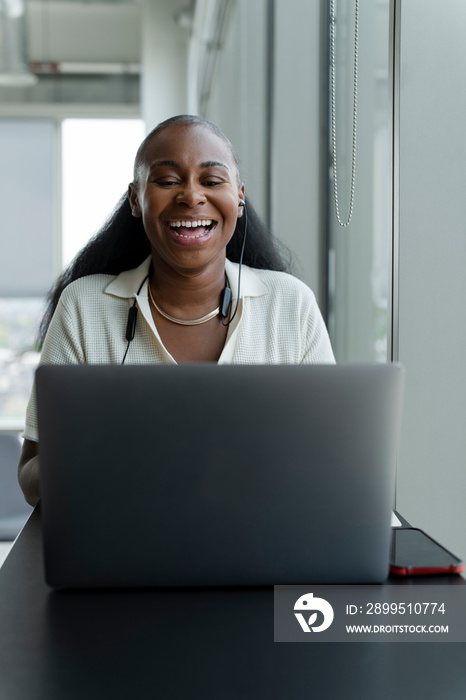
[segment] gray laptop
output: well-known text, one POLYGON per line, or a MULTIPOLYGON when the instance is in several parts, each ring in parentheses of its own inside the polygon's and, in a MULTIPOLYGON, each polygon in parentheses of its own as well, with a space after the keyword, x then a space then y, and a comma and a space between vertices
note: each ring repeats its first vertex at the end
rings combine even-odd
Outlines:
POLYGON ((151 365, 127 366, 108 365, 42 366, 37 370, 41 479, 41 508, 46 580, 54 588, 251 585, 382 582, 387 576, 396 461, 405 370, 395 365, 244 366, 195 364, 175 366, 151 365))

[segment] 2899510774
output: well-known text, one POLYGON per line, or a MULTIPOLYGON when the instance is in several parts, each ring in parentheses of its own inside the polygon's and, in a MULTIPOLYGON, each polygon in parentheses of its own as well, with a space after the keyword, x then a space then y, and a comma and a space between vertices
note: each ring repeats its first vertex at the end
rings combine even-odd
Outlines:
POLYGON ((367 602, 364 607, 353 605, 346 605, 346 615, 362 614, 371 615, 424 615, 445 614, 445 603, 429 602, 382 602, 367 602))

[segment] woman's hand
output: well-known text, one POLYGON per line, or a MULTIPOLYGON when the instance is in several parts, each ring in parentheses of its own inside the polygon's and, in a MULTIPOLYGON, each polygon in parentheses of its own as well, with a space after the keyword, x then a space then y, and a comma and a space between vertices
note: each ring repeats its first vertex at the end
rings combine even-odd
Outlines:
POLYGON ((38 443, 25 438, 18 466, 18 480, 26 500, 31 506, 36 506, 40 498, 39 485, 39 466, 38 443))

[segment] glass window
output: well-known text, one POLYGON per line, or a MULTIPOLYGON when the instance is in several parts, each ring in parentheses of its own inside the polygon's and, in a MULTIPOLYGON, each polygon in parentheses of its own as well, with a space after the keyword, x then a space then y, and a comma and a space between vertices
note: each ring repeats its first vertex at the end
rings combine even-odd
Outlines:
POLYGON ((0 232, 0 429, 22 430, 25 410, 32 383, 33 373, 39 358, 36 346, 37 329, 43 306, 43 297, 51 285, 56 274, 56 239, 58 234, 56 211, 58 174, 55 169, 58 149, 58 129, 56 120, 48 118, 26 119, 0 118, 0 203, 2 214, 2 224, 0 232))
POLYGON ((67 119, 61 123, 52 119, 0 119, 0 145, 2 149, 2 165, 0 171, 3 223, 0 235, 2 254, 0 258, 0 429, 21 430, 39 356, 36 342, 40 320, 45 307, 45 295, 60 271, 96 231, 112 210, 132 179, 133 160, 138 146, 145 134, 144 123, 138 119, 67 119), (58 160, 61 133, 61 179, 58 160), (62 225, 60 230, 60 210, 62 215, 62 225))
POLYGON ((43 310, 43 300, 39 298, 0 298, 0 428, 19 430, 23 428, 24 417, 33 379, 33 374, 39 359, 39 354, 36 346, 37 330, 43 310))
MULTIPOLYGON (((391 219, 390 206, 390 135, 391 113, 389 102, 389 0, 379 0, 375 3, 363 3, 359 15, 358 109, 354 210, 351 222, 348 227, 341 227, 337 221, 333 199, 333 181, 330 181, 329 290, 329 329, 337 362, 385 362, 387 358, 387 337, 391 219)), ((354 0, 340 0, 336 5, 336 34, 335 51, 336 73, 336 102, 337 170, 340 217, 346 222, 349 209, 351 172, 352 138, 354 25, 354 0)))
POLYGON ((62 122, 62 223, 63 227, 62 240, 62 259, 65 267, 105 220, 127 188, 132 179, 133 164, 136 151, 145 134, 143 121, 136 119, 67 119, 62 122))

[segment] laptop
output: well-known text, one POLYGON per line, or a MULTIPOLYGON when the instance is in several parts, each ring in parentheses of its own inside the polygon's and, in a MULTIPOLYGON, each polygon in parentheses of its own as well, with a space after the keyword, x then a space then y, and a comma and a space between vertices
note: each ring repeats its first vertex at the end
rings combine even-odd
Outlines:
POLYGON ((401 417, 404 369, 397 365, 347 365, 255 366, 188 364, 177 366, 155 365, 122 366, 116 365, 40 366, 36 374, 39 426, 41 482, 41 511, 46 582, 53 588, 211 586, 249 586, 283 584, 383 582, 388 573, 391 511, 394 500, 396 459, 401 417))

